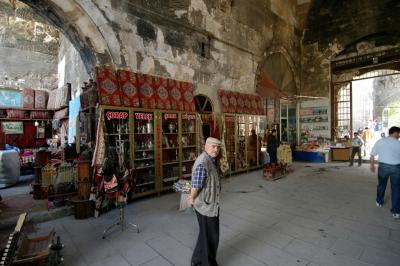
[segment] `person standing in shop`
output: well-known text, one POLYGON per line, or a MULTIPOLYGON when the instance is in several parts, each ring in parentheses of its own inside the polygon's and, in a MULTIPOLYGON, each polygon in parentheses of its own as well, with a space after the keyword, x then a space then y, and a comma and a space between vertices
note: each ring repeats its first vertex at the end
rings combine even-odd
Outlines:
POLYGON ((389 136, 381 139, 377 141, 372 149, 370 159, 370 169, 373 174, 375 171, 375 156, 378 156, 378 179, 376 203, 377 207, 381 207, 384 203, 385 190, 390 176, 391 190, 392 196, 391 194, 392 205, 391 212, 394 219, 400 219, 400 143, 399 139, 400 135, 400 127, 391 127, 389 130, 389 136))
POLYGON ((200 265, 205 266, 217 266, 216 256, 219 243, 219 207, 221 184, 220 185, 222 175, 217 164, 217 158, 219 154, 221 145, 221 141, 215 138, 210 137, 206 139, 205 150, 195 161, 192 172, 192 188, 188 200, 195 210, 199 226, 199 233, 196 245, 192 256, 191 263, 192 266, 200 265))
POLYGON ((353 166, 355 154, 357 153, 358 157, 358 166, 361 166, 362 163, 361 148, 363 145, 363 141, 357 132, 354 132, 354 137, 352 140, 352 151, 351 155, 350 162, 349 166, 353 166))
POLYGON ((372 141, 374 134, 372 130, 367 127, 366 126, 361 135, 361 136, 364 143, 363 148, 364 146, 364 153, 363 151, 364 156, 367 156, 367 152, 369 155, 370 149, 370 142, 372 141))
POLYGON ((267 151, 270 157, 270 163, 277 163, 277 149, 279 145, 277 137, 277 130, 275 129, 273 129, 271 133, 268 137, 267 142, 267 151))

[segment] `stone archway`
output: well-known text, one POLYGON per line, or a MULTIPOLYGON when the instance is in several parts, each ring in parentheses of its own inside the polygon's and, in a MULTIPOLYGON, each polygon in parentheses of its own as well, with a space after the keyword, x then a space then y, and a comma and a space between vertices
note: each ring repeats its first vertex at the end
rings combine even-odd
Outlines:
POLYGON ((207 96, 202 94, 199 94, 194 97, 195 98, 196 110, 200 115, 202 120, 203 125, 202 126, 202 131, 204 138, 204 140, 208 137, 213 135, 213 132, 216 130, 215 125, 212 114, 213 112, 213 104, 211 99, 207 96))
MULTIPOLYGON (((84 63, 88 73, 93 73, 93 69, 96 64, 107 64, 114 65, 114 61, 106 41, 101 31, 86 10, 78 3, 80 1, 68 0, 59 1, 57 0, 45 0, 41 1, 29 0, 19 0, 26 4, 36 11, 39 15, 53 24, 66 36, 76 49, 80 55, 84 63)), ((92 12, 95 12, 96 8, 94 5, 92 12)))
POLYGON ((265 97, 272 98, 278 98, 284 95, 298 95, 298 87, 299 81, 295 75, 294 66, 288 55, 282 51, 278 51, 271 53, 259 64, 256 77, 256 92, 265 97))

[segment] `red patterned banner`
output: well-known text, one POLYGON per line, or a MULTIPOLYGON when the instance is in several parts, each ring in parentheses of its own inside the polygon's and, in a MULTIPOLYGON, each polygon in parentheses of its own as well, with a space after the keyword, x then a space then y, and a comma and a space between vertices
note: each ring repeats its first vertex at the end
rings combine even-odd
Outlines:
POLYGON ((260 96, 256 96, 256 98, 258 113, 260 115, 264 115, 265 113, 263 104, 262 99, 260 96))
POLYGON ((233 92, 232 91, 229 95, 230 111, 230 113, 236 113, 237 111, 237 103, 236 94, 233 92))
POLYGON ((142 108, 155 109, 156 107, 156 97, 154 93, 153 86, 152 88, 151 76, 150 76, 146 74, 138 74, 139 88, 139 95, 141 106, 142 108))
POLYGON ((183 96, 184 110, 194 112, 195 110, 194 93, 193 84, 188 82, 180 82, 180 89, 183 96))
POLYGON ((245 107, 245 102, 243 98, 243 95, 240 93, 234 93, 236 94, 237 104, 237 113, 244 113, 245 107))
POLYGON ((137 74, 133 72, 126 70, 118 70, 117 73, 118 80, 121 93, 121 97, 123 106, 130 107, 140 107, 139 93, 138 90, 137 74))
POLYGON ((105 66, 96 67, 96 74, 98 87, 99 97, 100 104, 116 106, 121 106, 120 91, 118 87, 118 83, 115 71, 105 66))
POLYGON ((184 106, 181 93, 179 86, 179 82, 178 81, 169 79, 168 82, 168 88, 171 104, 171 109, 174 110, 184 110, 184 106))
POLYGON ((244 111, 244 113, 249 114, 255 114, 251 112, 254 110, 253 109, 251 105, 251 95, 246 94, 242 94, 244 99, 245 106, 244 111))
POLYGON ((250 110, 250 114, 257 115, 258 115, 258 106, 256 100, 256 96, 254 95, 249 95, 250 105, 251 106, 250 110))
POLYGON ((218 93, 220 101, 222 112, 229 113, 230 111, 229 105, 230 106, 228 97, 226 91, 222 90, 218 90, 218 93))
POLYGON ((152 86, 155 92, 156 100, 156 104, 158 109, 166 110, 170 110, 171 108, 171 104, 169 95, 167 87, 167 82, 168 81, 163 78, 154 76, 153 78, 152 76, 152 86))

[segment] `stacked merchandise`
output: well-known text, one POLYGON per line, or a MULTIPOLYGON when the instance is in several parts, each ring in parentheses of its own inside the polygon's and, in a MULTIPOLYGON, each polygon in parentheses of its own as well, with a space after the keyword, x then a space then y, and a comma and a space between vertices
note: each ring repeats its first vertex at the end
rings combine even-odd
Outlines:
POLYGON ((283 144, 279 146, 277 150, 277 154, 278 162, 279 162, 284 165, 291 165, 292 163, 292 151, 289 145, 285 144, 283 144))
POLYGON ((178 181, 174 183, 173 188, 173 189, 175 192, 189 194, 191 189, 191 180, 179 179, 178 181))
POLYGON ((269 164, 264 164, 263 175, 264 179, 268 180, 269 181, 274 181, 283 177, 287 174, 287 166, 283 164, 277 163, 267 163, 269 164))

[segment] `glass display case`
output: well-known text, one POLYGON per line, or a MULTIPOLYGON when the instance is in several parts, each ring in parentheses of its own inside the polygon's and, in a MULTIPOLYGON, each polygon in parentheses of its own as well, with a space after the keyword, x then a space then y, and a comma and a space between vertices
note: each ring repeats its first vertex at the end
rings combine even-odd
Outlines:
POLYGON ((197 127, 196 118, 196 114, 190 113, 181 113, 181 156, 182 154, 181 161, 181 176, 184 178, 191 178, 192 168, 194 163, 198 155, 197 142, 197 133, 196 131, 197 127))
POLYGON ((153 112, 146 112, 136 111, 133 113, 134 119, 133 125, 134 135, 134 142, 133 165, 136 170, 136 193, 155 191, 156 187, 156 173, 155 169, 156 165, 155 160, 155 135, 154 131, 155 125, 155 116, 153 112))
POLYGON ((258 160, 259 153, 261 142, 261 138, 259 138, 259 127, 258 125, 259 121, 259 117, 255 116, 249 116, 248 118, 247 131, 247 137, 246 141, 247 151, 247 164, 249 168, 253 168, 258 166, 259 165, 258 160))
POLYGON ((235 124, 236 116, 232 115, 227 115, 224 117, 225 125, 225 131, 224 136, 227 159, 229 163, 230 168, 230 172, 236 171, 235 170, 235 142, 236 144, 235 135, 236 137, 235 130, 235 124))
POLYGON ((179 138, 179 112, 165 112, 161 114, 162 137, 162 151, 161 155, 162 163, 162 187, 163 189, 172 187, 173 183, 179 178, 180 174, 179 165, 180 165, 179 156, 180 143, 179 138))
POLYGON ((199 153, 198 140, 199 126, 197 113, 173 111, 166 111, 147 109, 101 106, 104 111, 105 117, 105 137, 107 147, 115 150, 118 158, 118 164, 121 168, 125 163, 125 166, 135 169, 136 173, 136 187, 133 197, 139 197, 160 192, 166 190, 171 189, 174 182, 180 178, 190 178, 193 165, 199 153))
POLYGON ((107 148, 111 150, 114 150, 117 156, 117 163, 120 168, 124 166, 130 167, 130 141, 129 114, 129 110, 123 110, 107 109, 104 110, 105 118, 105 125, 106 131, 105 133, 107 148))
POLYGON ((224 137, 227 159, 230 165, 230 172, 233 173, 254 169, 262 166, 265 153, 261 149, 262 141, 265 136, 266 120, 266 116, 248 115, 240 115, 226 114, 224 117, 224 137))
POLYGON ((238 143, 237 141, 236 157, 235 155, 236 163, 236 171, 246 170, 247 169, 246 150, 246 121, 247 116, 243 115, 238 115, 237 118, 237 132, 236 132, 238 143))
POLYGON ((281 110, 280 115, 280 142, 286 142, 293 146, 296 145, 297 141, 297 105, 298 104, 289 102, 283 101, 282 100, 280 107, 281 110))

